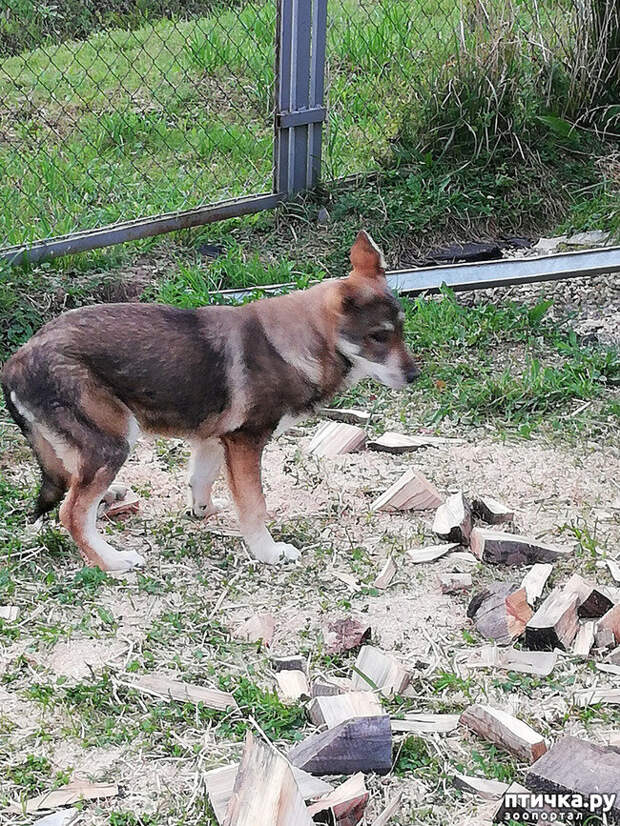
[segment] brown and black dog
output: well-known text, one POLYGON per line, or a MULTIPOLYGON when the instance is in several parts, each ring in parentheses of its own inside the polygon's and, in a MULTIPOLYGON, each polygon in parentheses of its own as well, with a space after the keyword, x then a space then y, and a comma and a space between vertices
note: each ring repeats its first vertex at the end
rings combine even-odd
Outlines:
POLYGON ((269 438, 299 417, 306 416, 342 388, 367 376, 398 389, 420 374, 403 341, 403 312, 387 286, 383 256, 368 234, 361 231, 351 249, 352 272, 347 278, 325 281, 305 291, 269 298, 240 307, 212 306, 190 311, 154 304, 111 304, 71 310, 45 326, 4 365, 2 384, 9 411, 32 446, 43 475, 35 513, 40 516, 64 499, 59 519, 72 536, 87 564, 110 570, 126 570, 145 563, 135 551, 117 552, 96 529, 97 505, 127 458, 140 431, 188 439, 192 447, 189 479, 190 505, 195 515, 205 517, 215 512, 210 491, 224 459, 243 537, 255 559, 268 563, 297 558, 300 552, 291 545, 274 541, 266 526, 266 507, 261 485, 261 454, 269 438))

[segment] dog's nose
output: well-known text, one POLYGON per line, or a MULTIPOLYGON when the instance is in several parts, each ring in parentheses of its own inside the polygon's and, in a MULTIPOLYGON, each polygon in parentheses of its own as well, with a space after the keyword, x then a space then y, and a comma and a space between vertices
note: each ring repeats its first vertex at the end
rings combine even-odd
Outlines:
POLYGON ((414 366, 408 370, 406 374, 406 379, 407 383, 411 383, 419 377, 421 373, 420 369, 414 366))

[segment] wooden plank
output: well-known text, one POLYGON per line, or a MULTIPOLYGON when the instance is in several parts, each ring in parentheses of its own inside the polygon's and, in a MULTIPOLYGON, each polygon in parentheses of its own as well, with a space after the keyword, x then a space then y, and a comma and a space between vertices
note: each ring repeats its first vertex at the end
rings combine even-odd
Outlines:
POLYGON ((434 561, 444 556, 457 547, 458 543, 451 542, 443 544, 430 546, 420 549, 414 549, 407 552, 409 559, 416 564, 424 563, 434 561))
POLYGON ((353 617, 348 617, 329 622, 323 630, 323 637, 326 654, 333 654, 346 652, 357 648, 369 639, 371 635, 371 628, 366 621, 363 622, 353 617))
POLYGON ((47 792, 32 798, 25 803, 12 803, 8 808, 12 811, 19 813, 23 811, 27 814, 54 809, 64 806, 70 806, 82 800, 94 800, 108 798, 117 796, 119 792, 117 784, 111 783, 94 783, 84 780, 77 780, 58 789, 47 792))
POLYGON ((311 697, 328 696, 333 696, 347 692, 352 690, 351 680, 348 678, 329 677, 331 678, 322 678, 313 680, 311 686, 311 697))
POLYGON ((308 807, 308 813, 312 819, 318 814, 324 812, 329 812, 336 826, 354 826, 361 821, 369 798, 369 794, 365 786, 364 774, 357 772, 332 791, 322 797, 308 807))
POLYGON ((524 722, 503 711, 492 707, 488 705, 476 704, 465 710, 460 718, 460 722, 481 737, 510 752, 521 759, 531 763, 537 760, 546 750, 546 745, 542 736, 524 722))
POLYGON ((355 451, 363 447, 366 439, 366 432, 359 427, 341 422, 325 422, 319 428, 312 439, 308 447, 308 452, 318 457, 331 458, 355 451))
POLYGON ((333 728, 311 735, 290 750, 288 756, 291 763, 312 774, 323 775, 353 774, 359 771, 385 774, 389 772, 391 767, 391 732, 389 716, 382 715, 349 720, 333 728))
POLYGON ((215 710, 238 709, 237 703, 232 694, 215 689, 190 684, 180 681, 171 679, 164 675, 155 673, 149 673, 133 679, 129 686, 141 692, 163 699, 197 704, 201 703, 207 707, 215 710))
POLYGON ((474 516, 480 519, 488 524, 495 525, 514 521, 514 511, 500 501, 488 496, 485 496, 472 500, 472 512, 474 516))
POLYGON ((275 619, 271 613, 264 612, 252 616, 236 628, 233 635, 236 639, 248 642, 257 642, 261 639, 266 647, 271 644, 275 630, 275 619))
POLYGON ((278 695, 283 702, 297 701, 302 698, 306 699, 310 697, 310 690, 306 676, 303 671, 295 670, 282 670, 276 673, 276 680, 278 688, 278 695))
POLYGON ((552 563, 535 563, 526 575, 521 583, 521 587, 525 589, 528 603, 533 607, 542 594, 546 583, 553 569, 552 563))
POLYGON ((509 784, 490 779, 464 775, 460 774, 456 774, 453 778, 453 782, 456 787, 464 791, 472 793, 486 800, 497 800, 503 796, 509 787, 509 784))
MULTIPOLYGON (((222 824, 225 817, 228 804, 232 796, 236 777, 240 763, 236 763, 214 769, 205 773, 204 778, 210 802, 215 814, 218 823, 222 824)), ((328 793, 334 789, 332 785, 311 775, 296 767, 292 767, 294 778, 305 801, 309 801, 328 793)))
POLYGON ((594 644, 595 626, 595 621, 587 621, 581 625, 574 639, 572 649, 572 653, 577 656, 588 657, 594 644))
POLYGON ((424 714, 408 713, 402 718, 391 718, 391 723, 392 731, 400 733, 405 732, 418 734, 431 733, 448 733, 455 730, 459 723, 460 715, 442 714, 424 714))
POLYGON ((472 586, 472 578, 471 574, 465 573, 453 573, 449 574, 446 574, 439 577, 440 587, 441 593, 446 594, 452 594, 470 590, 472 586))
POLYGON ((323 407, 318 410, 319 415, 328 419, 354 425, 364 426, 368 424, 372 415, 366 411, 352 408, 327 408, 323 407))
POLYGON ((568 650, 579 628, 577 610, 579 596, 573 592, 565 592, 562 588, 556 587, 547 597, 526 625, 526 647, 535 650, 552 650, 557 647, 568 650))
POLYGON ((471 506, 460 491, 459 493, 449 496, 443 504, 439 506, 436 512, 433 524, 433 532, 442 539, 464 545, 469 544, 469 540, 472 529, 472 519, 471 506))
POLYGON ((490 564, 523 565, 541 562, 552 562, 556 560, 569 557, 572 553, 568 550, 542 543, 532 538, 515 534, 479 528, 473 528, 470 537, 470 546, 472 551, 479 559, 490 564))
POLYGON ((613 747, 597 745, 570 735, 559 740, 528 770, 525 783, 532 791, 582 794, 587 797, 594 794, 616 795, 607 817, 612 820, 620 818, 620 753, 613 747))
POLYGON ((386 589, 391 583, 397 571, 397 566, 392 557, 390 556, 386 561, 380 572, 375 579, 372 586, 381 590, 386 589))
POLYGON ((420 473, 414 470, 408 470, 381 495, 372 504, 370 508, 373 512, 383 510, 389 511, 400 510, 424 510, 436 508, 443 503, 444 499, 434 485, 420 473))
POLYGON ((288 761, 271 745, 258 740, 248 730, 246 737, 243 754, 235 779, 232 795, 228 803, 222 826, 314 826, 288 761))
POLYGON ((410 682, 411 674, 392 655, 372 646, 366 645, 360 651, 356 661, 352 678, 352 690, 379 690, 385 697, 391 697, 402 693, 410 682))
POLYGON ((308 713, 311 721, 318 726, 325 725, 329 728, 333 728, 341 723, 356 717, 368 717, 386 714, 378 697, 369 691, 354 691, 347 693, 329 696, 320 696, 313 699, 308 708, 308 713))

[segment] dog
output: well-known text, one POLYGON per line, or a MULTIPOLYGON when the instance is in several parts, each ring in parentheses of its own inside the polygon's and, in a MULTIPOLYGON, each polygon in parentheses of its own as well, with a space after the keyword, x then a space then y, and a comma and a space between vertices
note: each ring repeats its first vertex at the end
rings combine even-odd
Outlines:
POLYGON ((368 376, 396 390, 415 380, 420 372, 403 339, 404 314, 398 301, 387 287, 383 254, 368 234, 360 230, 350 251, 351 271, 347 278, 326 280, 306 290, 264 299, 241 306, 212 306, 186 310, 158 304, 120 303, 69 310, 43 327, 7 361, 0 378, 9 411, 30 444, 43 474, 35 511, 35 520, 62 501, 58 517, 77 545, 86 565, 123 572, 144 565, 144 559, 134 551, 116 551, 95 526, 99 502, 122 466, 141 431, 186 439, 190 442, 189 505, 194 515, 205 518, 216 512, 210 493, 224 461, 244 540, 252 556, 264 563, 298 559, 299 549, 273 539, 267 527, 267 513, 261 483, 261 454, 268 440, 296 420, 309 415, 342 388, 368 376))

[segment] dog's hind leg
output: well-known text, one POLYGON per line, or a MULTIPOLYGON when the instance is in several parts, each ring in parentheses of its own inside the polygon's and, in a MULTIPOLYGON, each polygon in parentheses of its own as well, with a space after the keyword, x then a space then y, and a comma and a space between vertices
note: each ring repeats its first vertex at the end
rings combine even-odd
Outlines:
POLYGON ((134 551, 119 552, 107 542, 97 529, 96 523, 98 506, 102 497, 115 477, 128 455, 128 446, 126 441, 99 432, 94 435, 92 444, 80 446, 79 469, 72 477, 68 494, 60 509, 60 520, 75 541, 86 564, 90 566, 97 566, 103 570, 118 571, 130 570, 145 564, 144 559, 134 551))
POLYGON ((214 503, 211 496, 212 487, 219 474, 224 458, 224 449, 221 442, 217 437, 198 441, 193 441, 188 480, 188 507, 197 518, 207 518, 219 512, 220 508, 218 503, 214 503))
POLYGON ((300 556, 300 551, 289 543, 275 542, 265 524, 267 517, 266 506, 261 483, 261 470, 260 466, 263 444, 241 434, 223 436, 230 488, 237 508, 241 532, 251 553, 257 560, 271 564, 278 562, 283 557, 294 561, 300 556))

